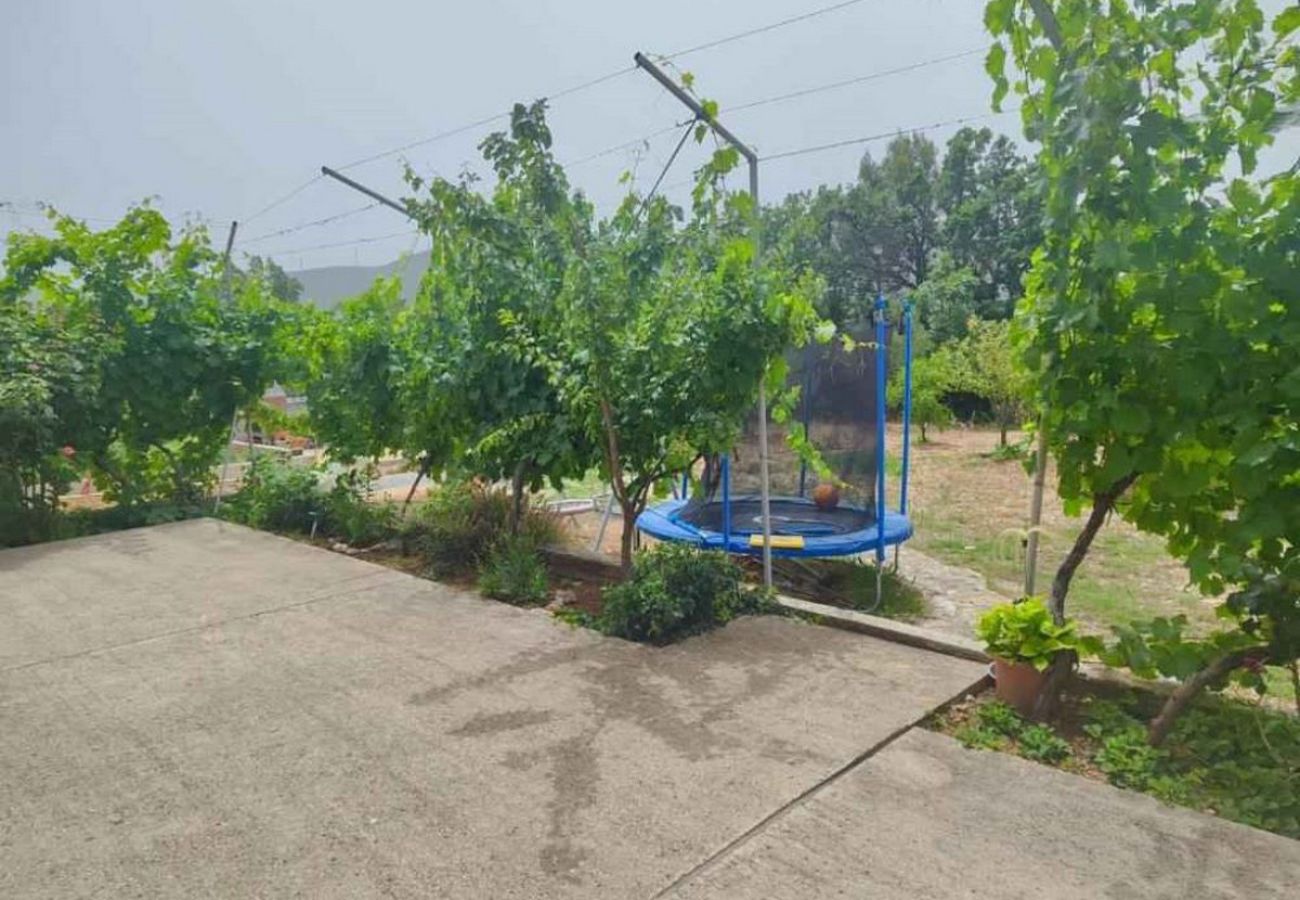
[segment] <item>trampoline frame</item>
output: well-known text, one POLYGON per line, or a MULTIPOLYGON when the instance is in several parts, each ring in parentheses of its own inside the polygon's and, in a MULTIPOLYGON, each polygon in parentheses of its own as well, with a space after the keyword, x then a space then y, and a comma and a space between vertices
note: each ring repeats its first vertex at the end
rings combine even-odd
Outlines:
MULTIPOLYGON (((903 432, 898 510, 889 512, 886 501, 886 391, 889 327, 886 315, 887 305, 883 296, 878 296, 873 309, 876 335, 876 407, 877 463, 874 520, 859 530, 827 535, 802 535, 801 546, 782 546, 780 529, 774 528, 769 509, 759 530, 733 530, 729 456, 722 456, 720 476, 722 531, 702 528, 685 521, 680 515, 689 502, 686 489, 680 497, 654 505, 643 512, 636 522, 638 531, 660 540, 682 542, 735 554, 759 555, 767 548, 774 557, 815 557, 853 555, 874 552, 878 569, 883 566, 887 546, 897 546, 912 536, 913 527, 907 514, 910 455, 910 434, 913 349, 912 304, 909 299, 903 303, 904 363, 903 432), (752 535, 760 535, 758 545, 751 543, 752 535), (765 543, 760 536, 765 533, 773 536, 765 543)), ((805 496, 770 497, 770 501, 815 505, 805 496)), ((801 492, 806 482, 805 472, 800 473, 801 492)), ((763 495, 769 494, 765 481, 763 495)))

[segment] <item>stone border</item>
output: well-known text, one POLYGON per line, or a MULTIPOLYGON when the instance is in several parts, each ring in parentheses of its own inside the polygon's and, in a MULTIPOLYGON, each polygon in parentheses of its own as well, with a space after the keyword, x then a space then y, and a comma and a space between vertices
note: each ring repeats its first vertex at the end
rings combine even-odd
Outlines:
POLYGON ((778 594, 775 600, 784 610, 805 617, 815 617, 818 623, 842 629, 863 633, 875 637, 977 662, 991 662, 990 658, 977 642, 927 628, 912 625, 877 616, 778 594))

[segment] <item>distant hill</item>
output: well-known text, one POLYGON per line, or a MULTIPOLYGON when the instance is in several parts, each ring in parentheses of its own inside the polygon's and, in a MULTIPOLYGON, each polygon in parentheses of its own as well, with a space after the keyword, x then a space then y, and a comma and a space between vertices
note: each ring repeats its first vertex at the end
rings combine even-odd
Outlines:
POLYGON ((300 270, 287 273, 303 285, 302 299, 322 309, 334 309, 342 300, 358 295, 370 287, 376 278, 397 275, 402 279, 402 296, 408 300, 412 298, 429 263, 430 253, 426 251, 379 266, 335 266, 300 270))

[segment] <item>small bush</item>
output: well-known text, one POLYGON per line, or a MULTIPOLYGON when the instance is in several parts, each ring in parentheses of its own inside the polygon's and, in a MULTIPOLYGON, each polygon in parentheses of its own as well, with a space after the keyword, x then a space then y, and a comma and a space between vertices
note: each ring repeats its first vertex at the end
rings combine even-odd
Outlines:
MULTIPOLYGON (((508 531, 513 502, 508 491, 471 482, 448 482, 431 491, 427 500, 419 506, 406 527, 406 542, 409 548, 423 558, 430 574, 436 577, 457 576, 484 564, 489 552, 508 531)), ((521 536, 535 548, 553 542, 558 535, 554 519, 535 507, 528 506, 519 530, 521 536)))
POLYGON ((485 559, 478 583, 480 591, 487 596, 512 603, 524 605, 536 605, 544 603, 548 596, 548 581, 545 565, 532 540, 526 537, 516 535, 502 538, 493 547, 485 559))
POLYGON ((315 517, 321 513, 323 493, 320 487, 317 472, 313 469, 294 465, 262 455, 253 459, 247 467, 240 491, 222 505, 221 510, 224 517, 251 527, 275 531, 310 532, 315 517))
POLYGON ((632 640, 663 644, 724 624, 738 615, 760 611, 764 604, 761 595, 741 589, 741 571, 725 554, 697 550, 686 545, 662 544, 636 557, 631 578, 625 583, 607 588, 603 595, 603 609, 595 624, 604 633, 632 640))
POLYGON ((394 534, 397 528, 398 517, 396 507, 388 502, 378 504, 367 502, 366 494, 373 472, 369 470, 354 470, 339 476, 334 486, 324 497, 320 505, 322 510, 322 524, 327 534, 352 544, 362 546, 378 543, 394 534))
POLYGON ((318 470, 267 457, 258 457, 251 462, 240 491, 221 507, 223 517, 260 529, 307 534, 326 536, 361 545, 378 542, 395 532, 396 516, 392 504, 371 504, 366 501, 365 491, 371 472, 361 470, 342 474, 328 491, 321 485, 318 470))

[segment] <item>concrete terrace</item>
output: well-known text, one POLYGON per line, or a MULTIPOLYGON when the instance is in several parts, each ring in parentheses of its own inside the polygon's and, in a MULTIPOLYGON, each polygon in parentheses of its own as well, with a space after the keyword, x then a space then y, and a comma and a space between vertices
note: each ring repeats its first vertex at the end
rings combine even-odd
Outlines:
POLYGON ((858 635, 776 618, 752 618, 670 648, 653 649, 607 638, 455 589, 234 525, 203 520, 0 552, 0 897, 644 897, 1271 896, 1300 883, 1300 845, 1006 757, 964 751, 947 738, 911 729, 924 715, 982 678, 980 665, 858 635))

